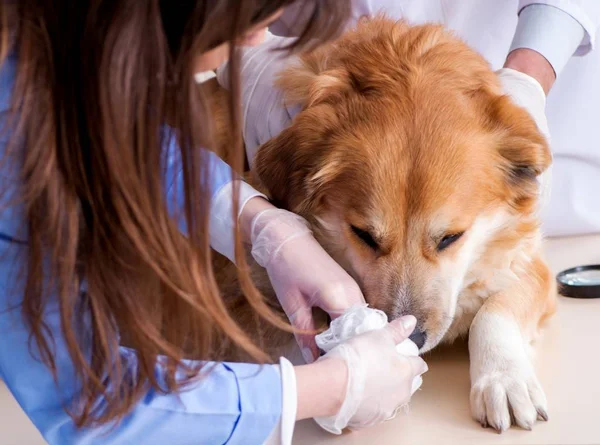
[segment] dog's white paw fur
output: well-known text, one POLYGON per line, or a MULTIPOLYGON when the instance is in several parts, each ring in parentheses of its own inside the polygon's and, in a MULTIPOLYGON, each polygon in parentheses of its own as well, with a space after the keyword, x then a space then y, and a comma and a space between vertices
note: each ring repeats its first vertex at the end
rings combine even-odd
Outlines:
POLYGON ((530 431, 538 419, 547 420, 547 401, 527 352, 527 346, 522 337, 518 326, 514 320, 508 317, 491 313, 483 313, 477 315, 472 325, 469 340, 469 347, 471 359, 471 409, 473 417, 485 427, 492 427, 501 433, 513 424, 530 431))
POLYGON ((481 376, 472 384, 471 393, 471 408, 473 417, 484 427, 490 426, 500 432, 505 431, 513 424, 530 431, 538 419, 547 420, 547 403, 545 395, 534 373, 527 370, 517 368, 487 373, 481 376))

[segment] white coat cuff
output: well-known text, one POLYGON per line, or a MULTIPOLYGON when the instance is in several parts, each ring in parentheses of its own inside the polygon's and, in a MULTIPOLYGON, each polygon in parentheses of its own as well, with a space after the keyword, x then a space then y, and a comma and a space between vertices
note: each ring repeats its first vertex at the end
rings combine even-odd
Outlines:
MULTIPOLYGON (((553 7, 568 15, 578 22, 584 28, 584 34, 582 39, 579 43, 575 55, 584 55, 594 48, 595 44, 597 30, 600 26, 600 2, 597 0, 519 0, 519 11, 521 12, 532 5, 553 7)), ((558 35, 562 37, 563 29, 559 30, 548 27, 554 36, 558 35)), ((556 37, 550 37, 553 41, 556 37)))
MULTIPOLYGON (((220 189, 212 199, 210 211, 209 234, 210 244, 213 249, 230 259, 230 261, 235 262, 235 243, 234 232, 235 222, 233 218, 233 182, 229 182, 220 189)), ((255 197, 262 197, 266 199, 265 195, 257 191, 247 183, 240 181, 239 192, 239 203, 238 218, 249 200, 255 197)))
POLYGON ((583 40, 585 33, 580 23, 567 13, 553 6, 534 4, 523 9, 520 14, 516 31, 510 50, 511 51, 522 48, 526 48, 536 51, 545 57, 554 69, 557 76, 577 50, 583 40))
POLYGON ((291 445, 296 420, 297 404, 297 389, 295 371, 293 365, 286 359, 281 356, 279 369, 281 374, 282 388, 282 414, 279 422, 265 443, 265 445, 291 445))

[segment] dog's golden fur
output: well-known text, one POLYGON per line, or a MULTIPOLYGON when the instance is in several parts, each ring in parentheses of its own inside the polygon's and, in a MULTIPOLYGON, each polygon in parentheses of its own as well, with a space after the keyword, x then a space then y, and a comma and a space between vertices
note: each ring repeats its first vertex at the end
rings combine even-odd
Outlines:
MULTIPOLYGON (((303 105, 291 126, 259 149, 255 163, 255 184, 263 188, 275 204, 304 216, 310 223, 317 239, 335 260, 357 280, 369 304, 385 311, 391 319, 411 312, 419 319, 418 329, 427 335, 422 352, 469 332, 480 337, 488 320, 507 320, 506 324, 514 323, 524 346, 534 338, 542 322, 555 311, 555 291, 552 277, 542 257, 538 218, 538 183, 536 178, 550 166, 551 158, 547 143, 528 114, 503 95, 497 78, 484 59, 440 26, 415 26, 378 18, 363 21, 336 41, 304 57, 281 75, 280 85, 289 101, 303 105)), ((217 256, 214 264, 225 295, 242 324, 252 333, 260 326, 241 296, 235 280, 234 266, 217 256)), ((291 340, 289 334, 261 325, 263 346, 273 353, 291 340)), ((472 352, 472 373, 474 393, 490 358, 481 351, 472 352)), ((257 285, 276 307, 276 299, 264 272, 252 264, 257 285)), ((491 417, 494 406, 474 410, 474 417, 501 429, 491 417)), ((546 408, 534 406, 540 416, 546 408)), ((478 395, 472 393, 472 401, 476 406, 478 395)))

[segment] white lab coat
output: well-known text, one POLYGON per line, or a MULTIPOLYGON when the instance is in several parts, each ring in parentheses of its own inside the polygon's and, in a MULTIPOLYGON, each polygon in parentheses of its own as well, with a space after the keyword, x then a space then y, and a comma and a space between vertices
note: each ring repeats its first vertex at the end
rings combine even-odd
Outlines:
MULTIPOLYGON (((587 33, 577 53, 586 55, 573 57, 561 73, 549 95, 547 105, 547 116, 552 139, 551 144, 554 156, 551 196, 543 212, 543 226, 547 236, 571 235, 600 232, 600 48, 590 51, 594 31, 600 26, 600 0, 537 0, 533 1, 515 0, 353 0, 353 21, 363 15, 373 15, 381 11, 393 18, 403 18, 413 23, 440 22, 454 31, 488 60, 494 70, 502 67, 508 53, 516 28, 519 11, 528 4, 539 3, 549 4, 568 13, 581 23, 587 33)), ((288 11, 274 28, 274 32, 284 34, 294 33, 289 25, 296 22, 296 11, 288 11)), ((553 30, 554 37, 560 34, 560 30, 553 30)))

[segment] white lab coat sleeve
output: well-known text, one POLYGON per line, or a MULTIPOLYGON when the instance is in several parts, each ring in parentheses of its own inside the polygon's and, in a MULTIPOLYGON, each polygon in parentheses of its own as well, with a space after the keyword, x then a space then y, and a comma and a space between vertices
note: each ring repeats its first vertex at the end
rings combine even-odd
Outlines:
MULTIPOLYGON (((243 123, 243 135, 248 162, 253 168, 254 159, 260 145, 276 136, 291 123, 292 119, 301 108, 297 106, 287 106, 283 93, 275 84, 278 74, 290 64, 296 61, 296 56, 290 56, 284 48, 290 44, 295 39, 280 37, 267 33, 267 37, 264 43, 256 47, 243 48, 241 59, 241 78, 242 84, 241 99, 243 123)), ((229 67, 227 63, 217 69, 217 77, 219 84, 225 88, 230 88, 229 67)))
MULTIPOLYGON (((600 26, 600 0, 519 0, 519 10, 522 11, 529 6, 534 5, 545 5, 557 8, 574 18, 584 28, 584 35, 577 48, 575 55, 584 55, 595 47, 597 31, 600 26)), ((561 31, 554 29, 548 28, 548 35, 550 39, 552 35, 560 35, 561 31)))
POLYGON ((570 15, 559 9, 552 6, 534 4, 520 11, 517 27, 510 51, 523 48, 532 49, 545 57, 558 75, 579 47, 584 38, 585 32, 581 24, 570 15))

